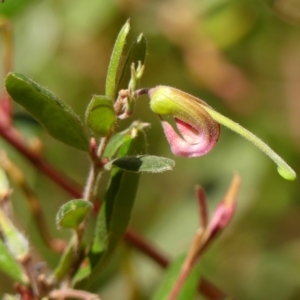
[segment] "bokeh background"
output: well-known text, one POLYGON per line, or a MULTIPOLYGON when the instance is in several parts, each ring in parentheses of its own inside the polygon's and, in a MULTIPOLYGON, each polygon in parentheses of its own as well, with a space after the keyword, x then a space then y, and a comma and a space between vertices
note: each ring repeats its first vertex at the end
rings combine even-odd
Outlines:
MULTIPOLYGON (((53 91, 82 117, 92 94, 103 94, 106 71, 115 37, 126 20, 131 19, 131 32, 129 41, 133 41, 140 32, 144 33, 148 41, 146 68, 141 87, 152 87, 160 84, 173 86, 200 97, 220 112, 238 122, 262 138, 300 174, 300 5, 298 0, 113 0, 6 0, 0 7, 0 15, 10 17, 14 38, 14 70, 25 74, 53 91)), ((158 118, 149 109, 148 98, 141 97, 132 118, 120 124, 120 130, 136 119, 151 123, 148 133, 148 153, 169 157, 177 161, 173 172, 142 176, 131 225, 170 255, 175 256, 186 251, 199 223, 194 192, 195 184, 205 187, 211 212, 224 195, 234 172, 238 172, 242 178, 237 211, 233 221, 202 259, 203 274, 223 290, 237 299, 300 300, 300 212, 299 181, 287 182, 279 176, 273 163, 252 145, 226 128, 222 128, 221 138, 212 152, 202 158, 186 159, 173 156, 165 139, 158 118)), ((161 280, 163 271, 147 257, 126 248, 125 255, 110 274, 110 280, 99 286, 101 299, 148 299, 161 280), (128 284, 128 272, 136 284, 128 284)), ((15 123, 25 132, 37 131, 44 144, 44 154, 49 162, 83 185, 89 168, 88 161, 83 154, 59 143, 22 116, 22 108, 15 106, 15 123)), ((71 197, 57 187, 2 142, 12 159, 22 166, 28 180, 39 196, 53 233, 57 238, 68 234, 55 229, 54 216, 61 204, 71 197)), ((37 260, 48 260, 51 266, 59 259, 47 249, 36 235, 36 230, 23 196, 15 186, 13 196, 16 220, 29 237, 37 260)), ((13 285, 3 276, 0 286, 2 292, 13 285)), ((0 40, 0 54, 3 54, 3 41, 0 40)))

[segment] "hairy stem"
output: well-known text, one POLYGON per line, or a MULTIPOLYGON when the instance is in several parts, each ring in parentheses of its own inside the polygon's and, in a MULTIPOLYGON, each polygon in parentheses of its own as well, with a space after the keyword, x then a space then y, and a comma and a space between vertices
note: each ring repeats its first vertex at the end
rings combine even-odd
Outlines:
POLYGON ((207 106, 202 106, 211 116, 214 120, 225 126, 243 137, 251 142, 259 149, 263 152, 273 160, 277 166, 277 170, 280 175, 284 178, 288 180, 296 180, 296 174, 294 170, 276 153, 265 143, 251 132, 243 127, 237 123, 217 112, 211 108, 207 106))

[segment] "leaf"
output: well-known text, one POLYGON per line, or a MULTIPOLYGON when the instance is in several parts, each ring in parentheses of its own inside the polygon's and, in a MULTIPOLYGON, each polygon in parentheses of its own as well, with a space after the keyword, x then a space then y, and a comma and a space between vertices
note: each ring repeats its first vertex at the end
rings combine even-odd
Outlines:
POLYGON ((80 199, 75 199, 77 200, 72 200, 66 203, 62 206, 60 208, 56 216, 56 225, 60 228, 71 228, 76 229, 89 213, 93 206, 90 202, 80 199))
POLYGON ((10 277, 14 280, 20 283, 27 284, 28 280, 26 276, 21 267, 12 256, 11 254, 0 238, 0 267, 1 271, 10 277))
POLYGON ((96 136, 103 137, 107 136, 111 129, 114 125, 117 119, 115 113, 112 100, 106 96, 100 96, 94 95, 92 99, 87 108, 85 118, 86 118, 86 122, 89 127, 93 132, 96 136))
POLYGON ((138 131, 139 132, 150 125, 147 123, 143 123, 138 121, 134 121, 128 128, 121 132, 116 133, 110 140, 108 144, 104 153, 104 157, 107 158, 112 158, 123 144, 127 143, 133 139, 136 135, 138 131))
POLYGON ((80 282, 89 276, 91 272, 91 268, 89 263, 88 261, 86 262, 85 260, 84 265, 82 265, 78 270, 78 271, 72 279, 72 281, 71 285, 74 286, 78 283, 80 282))
MULTIPOLYGON (((168 268, 165 274, 160 286, 156 292, 152 300, 163 300, 167 299, 171 292, 177 280, 181 270, 181 268, 185 258, 185 256, 181 255, 176 258, 168 268)), ((176 300, 193 300, 195 296, 200 277, 200 269, 196 266, 191 272, 186 280, 183 285, 181 291, 180 291, 176 300)))
POLYGON ((118 86, 118 90, 122 89, 126 89, 128 85, 128 83, 131 77, 131 64, 134 63, 136 68, 137 67, 139 60, 143 66, 145 63, 147 48, 147 42, 143 34, 140 34, 137 39, 132 46, 127 56, 119 81, 118 86))
MULTIPOLYGON (((111 173, 110 183, 105 196, 105 200, 98 215, 94 240, 91 248, 90 257, 92 270, 88 284, 91 285, 96 278, 98 273, 101 272, 111 257, 126 231, 130 218, 138 185, 140 175, 135 173, 125 171, 114 166, 111 173)), ((146 151, 146 142, 143 130, 139 130, 131 139, 130 141, 122 145, 118 152, 118 156, 122 156, 134 153, 137 151, 141 153, 146 151)))
POLYGON ((117 88, 116 84, 117 76, 121 58, 126 41, 126 39, 130 29, 130 24, 128 19, 127 21, 124 25, 120 31, 115 43, 111 56, 107 74, 105 90, 106 96, 114 100, 116 96, 116 92, 117 88))
POLYGON ((57 266, 54 270, 52 274, 52 277, 58 282, 65 278, 67 275, 68 277, 73 261, 74 263, 74 257, 75 257, 77 253, 75 252, 77 240, 76 239, 74 235, 69 242, 69 243, 63 254, 61 256, 59 262, 57 266))
POLYGON ((58 140, 68 145, 84 151, 89 151, 89 145, 87 137, 84 131, 83 125, 71 108, 59 99, 51 92, 25 76, 18 73, 10 73, 5 79, 6 88, 12 99, 24 107, 48 132, 52 136, 58 140))
POLYGON ((174 161, 168 158, 148 155, 143 156, 130 156, 122 158, 117 159, 105 165, 105 168, 110 169, 112 165, 128 171, 137 172, 159 173, 167 171, 172 170, 175 165, 174 161))

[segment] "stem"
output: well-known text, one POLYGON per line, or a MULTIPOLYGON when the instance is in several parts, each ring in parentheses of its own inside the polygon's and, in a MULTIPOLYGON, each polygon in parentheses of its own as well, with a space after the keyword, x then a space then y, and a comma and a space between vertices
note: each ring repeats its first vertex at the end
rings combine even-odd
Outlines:
POLYGON ((83 199, 87 201, 93 202, 94 195, 95 193, 94 189, 97 182, 98 172, 99 174, 98 167, 94 164, 92 164, 87 180, 85 188, 83 194, 83 199))
MULTIPOLYGON (((113 133, 113 129, 111 129, 107 136, 102 138, 99 146, 96 153, 96 156, 94 156, 94 140, 92 140, 91 146, 91 153, 92 163, 91 167, 83 194, 83 199, 89 202, 93 202, 97 192, 99 182, 103 169, 102 157, 106 148, 107 144, 113 133)), ((79 226, 76 231, 77 242, 75 246, 75 251, 76 255, 74 258, 72 266, 76 269, 80 266, 80 263, 83 258, 79 255, 80 253, 81 242, 85 232, 88 222, 87 217, 79 226)))
POLYGON ((178 296, 181 289, 191 272, 196 263, 198 258, 197 255, 198 250, 198 246, 202 238, 204 233, 202 229, 201 229, 197 231, 189 251, 187 256, 182 266, 182 268, 176 283, 175 284, 172 290, 168 299, 169 300, 176 300, 177 296, 178 296))
POLYGON ((103 155, 109 141, 113 134, 114 130, 114 128, 112 128, 107 136, 101 139, 99 147, 97 151, 97 155, 99 159, 101 159, 103 155))
MULTIPOLYGON (((26 158, 40 171, 64 190, 76 198, 80 198, 82 195, 80 187, 74 182, 70 180, 70 179, 47 163, 46 160, 35 153, 24 143, 12 128, 5 127, 0 121, 0 135, 19 152, 26 158)), ((170 262, 168 258, 153 246, 133 229, 127 229, 124 239, 131 245, 158 263, 161 267, 166 268, 170 262)), ((226 294, 225 294, 207 280, 203 278, 199 284, 199 291, 210 300, 219 300, 226 297, 226 294)))
POLYGON ((29 148, 22 140, 19 135, 17 131, 10 127, 4 125, 0 121, 0 135, 19 152, 25 157, 40 171, 53 181, 64 190, 70 194, 77 198, 81 198, 81 189, 79 185, 54 168, 53 166, 46 162, 44 158, 38 155, 29 148))
POLYGON ((101 172, 103 168, 102 157, 109 141, 114 131, 113 129, 112 129, 107 136, 102 138, 100 142, 100 144, 97 150, 95 158, 92 154, 92 164, 88 177, 84 191, 83 195, 83 199, 87 201, 93 202, 98 187, 98 183, 102 172, 101 172))
POLYGON ((149 93, 150 88, 143 88, 138 90, 137 90, 134 92, 137 97, 141 96, 142 95, 148 95, 149 93))
MULTIPOLYGON (((170 263, 170 259, 161 251, 155 247, 148 241, 143 237, 138 234, 133 228, 129 228, 124 236, 124 240, 147 256, 151 258, 163 268, 167 268, 170 263)), ((227 297, 227 296, 224 292, 220 290, 208 280, 202 276, 201 280, 198 286, 198 290, 201 294, 205 296, 206 299, 211 300, 221 300, 227 297)))
POLYGON ((162 268, 167 268, 170 262, 170 258, 157 249, 152 245, 144 238, 139 235, 134 229, 128 229, 124 237, 124 240, 132 246, 136 248, 159 264, 162 268))
MULTIPOLYGON (((8 73, 12 70, 13 60, 13 51, 12 30, 11 25, 8 19, 4 18, 0 19, 0 29, 2 32, 4 48, 3 65, 3 77, 5 78, 8 73)), ((11 121, 11 103, 10 98, 5 88, 2 93, 2 96, 0 102, 1 109, 0 116, 2 120, 2 122, 8 125, 10 125, 11 121)))
POLYGON ((33 259, 29 256, 20 261, 29 279, 30 284, 34 295, 35 295, 35 297, 39 298, 40 295, 41 297, 41 288, 35 268, 33 264, 32 260, 33 259))
POLYGON ((251 132, 244 128, 242 126, 228 118, 217 112, 208 106, 202 105, 202 108, 206 110, 211 116, 214 120, 227 127, 233 131, 239 134, 243 137, 251 142, 258 148, 273 160, 277 166, 277 170, 280 175, 284 178, 288 180, 292 180, 296 179, 296 174, 294 170, 276 153, 265 143, 251 132))
POLYGON ((196 190, 195 188, 196 193, 196 197, 198 202, 199 212, 200 225, 204 228, 206 228, 208 224, 208 211, 206 195, 204 189, 200 186, 196 186, 196 190))

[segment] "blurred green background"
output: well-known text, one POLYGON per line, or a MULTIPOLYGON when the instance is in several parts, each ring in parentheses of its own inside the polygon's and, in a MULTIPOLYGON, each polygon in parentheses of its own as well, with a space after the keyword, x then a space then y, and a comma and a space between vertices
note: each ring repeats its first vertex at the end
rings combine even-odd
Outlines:
MULTIPOLYGON (((200 97, 220 112, 238 122, 262 138, 300 174, 300 130, 300 3, 295 0, 201 0, 91 0, 87 1, 69 0, 6 0, 0 7, 0 15, 9 17, 13 26, 15 58, 14 70, 23 73, 53 91, 82 117, 92 94, 103 94, 106 71, 115 37, 127 18, 131 19, 131 42, 142 31, 148 40, 147 67, 140 87, 153 87, 160 84, 173 86, 200 97)), ((206 190, 211 211, 223 197, 234 172, 240 173, 242 181, 235 218, 228 228, 207 252, 202 260, 203 274, 228 294, 237 299, 300 300, 300 212, 299 181, 287 182, 279 176, 273 163, 252 145, 227 129, 222 128, 221 138, 212 152, 203 157, 190 159, 173 157, 164 136, 158 118, 149 110, 148 100, 145 96, 139 100, 133 117, 120 124, 120 130, 136 118, 152 124, 148 131, 149 153, 172 158, 177 162, 174 171, 161 174, 143 174, 131 225, 173 257, 187 249, 199 223, 193 186, 200 183, 206 190)), ((100 291, 101 299, 148 299, 164 273, 149 259, 133 250, 125 255, 129 258, 138 287, 137 293, 133 293, 126 277, 127 268, 123 266, 100 291)), ((56 231, 54 217, 60 205, 71 198, 15 154, 13 148, 8 148, 10 156, 21 164, 28 179, 37 192, 55 236, 67 236, 67 233, 56 231)), ((50 162, 83 185, 89 168, 88 161, 84 155, 63 145, 41 132, 45 155, 50 162)), ((15 188, 13 196, 16 219, 30 238, 36 257, 41 260, 49 259, 52 265, 58 260, 35 236, 35 227, 21 193, 15 188), (36 252, 34 243, 39 245, 36 252)), ((0 283, 0 291, 6 291, 6 277, 0 283)), ((21 127, 26 130, 28 124, 21 121, 21 127)), ((1 39, 0 52, 2 58, 3 47, 1 39)), ((15 107, 16 113, 22 110, 15 107)))

